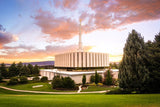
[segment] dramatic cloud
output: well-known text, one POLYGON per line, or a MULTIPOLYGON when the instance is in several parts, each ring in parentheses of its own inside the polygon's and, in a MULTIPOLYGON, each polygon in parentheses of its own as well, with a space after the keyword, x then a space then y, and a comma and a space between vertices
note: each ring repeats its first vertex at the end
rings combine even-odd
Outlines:
POLYGON ((55 7, 65 8, 70 9, 75 9, 76 8, 78 4, 78 0, 53 0, 55 7))
POLYGON ((91 0, 89 5, 91 8, 91 9, 95 11, 95 21, 96 29, 100 29, 115 28, 122 25, 129 24, 142 21, 159 19, 160 17, 160 9, 159 4, 160 6, 160 0, 91 0))
MULTIPOLYGON (((4 54, 0 54, 0 59, 3 58, 8 59, 12 59, 12 61, 10 62, 12 62, 16 59, 18 59, 22 61, 24 60, 22 59, 33 59, 31 60, 37 59, 41 60, 43 59, 48 60, 44 58, 53 57, 54 57, 54 55, 66 52, 75 51, 76 51, 77 47, 78 47, 77 45, 61 46, 55 46, 49 45, 44 48, 46 49, 35 49, 35 48, 31 46, 27 46, 21 45, 20 46, 12 47, 5 47, 5 51, 4 54), (19 52, 19 49, 24 49, 28 50, 26 49, 31 50, 32 48, 32 51, 25 51, 19 52)), ((84 46, 84 49, 88 51, 89 50, 93 47, 91 46, 84 46)))
POLYGON ((40 9, 38 12, 38 15, 34 17, 36 22, 34 23, 37 25, 41 27, 42 32, 46 34, 50 34, 51 37, 55 40, 60 39, 64 40, 69 39, 76 35, 77 33, 78 35, 78 26, 76 22, 71 19, 62 17, 58 18, 57 18, 51 14, 52 13, 48 11, 44 11, 40 9))
POLYGON ((19 40, 18 39, 18 37, 11 34, 12 33, 5 32, 5 28, 1 25, 0 26, 0 49, 4 46, 2 45, 15 41, 19 40))

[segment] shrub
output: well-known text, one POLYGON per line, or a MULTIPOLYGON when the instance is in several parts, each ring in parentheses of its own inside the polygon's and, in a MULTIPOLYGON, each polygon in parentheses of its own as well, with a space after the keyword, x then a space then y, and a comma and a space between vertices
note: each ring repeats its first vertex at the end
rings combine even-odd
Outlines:
POLYGON ((70 77, 66 77, 62 78, 64 77, 60 78, 60 76, 57 76, 53 78, 52 83, 52 88, 55 89, 75 89, 76 87, 74 80, 73 81, 70 77))
POLYGON ((95 76, 93 75, 91 75, 90 80, 91 83, 95 82, 95 76))
POLYGON ((44 82, 48 81, 48 77, 44 76, 41 78, 41 82, 44 82))
POLYGON ((58 76, 57 76, 53 78, 52 83, 52 88, 55 89, 59 88, 63 88, 63 80, 58 76))
POLYGON ((35 76, 33 79, 33 81, 37 82, 41 79, 37 76, 35 76))
POLYGON ((75 87, 75 83, 74 80, 73 80, 69 77, 65 77, 63 81, 63 88, 72 89, 76 88, 75 87))
POLYGON ((16 77, 12 77, 9 81, 8 85, 14 85, 18 84, 18 78, 16 77))
POLYGON ((21 76, 20 79, 20 83, 24 84, 28 82, 28 80, 26 76, 21 76))

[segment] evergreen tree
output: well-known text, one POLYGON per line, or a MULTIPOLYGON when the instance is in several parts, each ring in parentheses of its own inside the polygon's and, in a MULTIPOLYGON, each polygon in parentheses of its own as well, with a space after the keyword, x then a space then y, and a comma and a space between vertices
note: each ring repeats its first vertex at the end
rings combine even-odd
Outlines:
POLYGON ((99 76, 96 70, 95 73, 95 84, 98 84, 99 80, 99 76))
POLYGON ((7 78, 8 76, 8 72, 6 67, 4 63, 3 62, 0 66, 0 71, 1 75, 3 78, 7 78))
POLYGON ((159 81, 160 81, 160 59, 159 61, 160 57, 160 31, 159 34, 156 35, 154 41, 154 42, 149 41, 146 43, 148 58, 148 60, 146 64, 149 70, 149 75, 148 84, 147 89, 148 87, 148 92, 160 92, 160 82, 156 82, 159 81))
POLYGON ((23 68, 23 66, 22 62, 19 62, 17 65, 17 75, 21 75, 20 74, 23 68))
POLYGON ((130 33, 127 39, 124 49, 122 61, 120 64, 119 71, 119 84, 120 88, 122 88, 126 91, 133 92, 131 91, 142 92, 146 89, 146 82, 148 78, 148 70, 145 65, 146 61, 146 57, 145 48, 144 39, 134 30, 132 30, 132 33, 130 33))
POLYGON ((112 71, 111 70, 107 70, 104 75, 104 84, 108 85, 112 85, 113 83, 113 78, 112 71))
POLYGON ((0 73, 0 82, 1 82, 3 78, 2 79, 1 71, 0 73))
POLYGON ((12 77, 17 76, 17 68, 15 63, 14 61, 12 65, 11 63, 11 66, 9 68, 9 76, 12 77))
POLYGON ((85 85, 86 81, 86 75, 84 73, 82 80, 82 84, 85 85))
POLYGON ((39 75, 39 71, 40 72, 38 65, 37 67, 37 63, 34 67, 34 71, 33 69, 34 73, 32 74, 39 75))
POLYGON ((28 74, 33 74, 34 70, 34 68, 32 64, 28 64, 28 68, 30 69, 30 73, 28 74))
POLYGON ((24 65, 20 73, 20 76, 28 76, 29 72, 30 72, 29 68, 25 65, 24 65))

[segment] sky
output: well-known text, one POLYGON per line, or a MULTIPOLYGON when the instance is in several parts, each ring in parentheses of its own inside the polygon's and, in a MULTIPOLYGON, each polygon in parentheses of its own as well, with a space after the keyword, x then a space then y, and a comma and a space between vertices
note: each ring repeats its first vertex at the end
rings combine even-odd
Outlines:
POLYGON ((122 58, 124 46, 129 33, 134 29, 144 37, 145 42, 149 40, 153 41, 155 36, 160 30, 160 0, 0 0, 0 63, 4 62, 5 63, 19 62, 20 61, 24 62, 47 61, 53 61, 56 54, 74 51, 76 51, 78 47, 78 35, 79 33, 78 28, 79 24, 79 20, 81 20, 82 28, 82 37, 83 47, 85 51, 109 53, 109 58, 110 62, 119 62, 122 58))

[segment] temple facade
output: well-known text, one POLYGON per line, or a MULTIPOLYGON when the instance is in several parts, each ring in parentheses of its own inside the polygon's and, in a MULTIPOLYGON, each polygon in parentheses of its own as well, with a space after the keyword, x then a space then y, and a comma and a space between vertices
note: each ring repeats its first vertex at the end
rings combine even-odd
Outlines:
POLYGON ((109 64, 109 55, 106 53, 101 53, 89 52, 85 52, 81 51, 83 52, 73 52, 61 54, 55 56, 55 67, 64 68, 62 67, 69 68, 89 68, 87 67, 92 68, 103 67, 107 67, 109 64))

